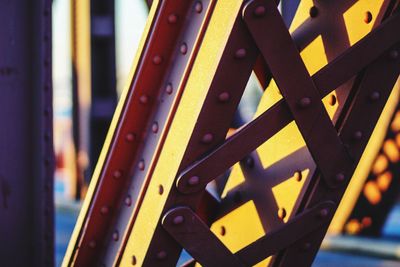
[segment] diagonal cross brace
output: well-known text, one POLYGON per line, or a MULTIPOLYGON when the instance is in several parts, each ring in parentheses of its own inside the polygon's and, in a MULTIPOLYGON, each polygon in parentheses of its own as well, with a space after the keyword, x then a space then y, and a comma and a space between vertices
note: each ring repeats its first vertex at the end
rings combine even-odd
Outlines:
POLYGON ((178 207, 167 212, 163 219, 162 224, 164 228, 179 244, 193 256, 195 260, 204 266, 252 266, 255 264, 289 246, 300 239, 312 233, 325 223, 329 223, 334 213, 335 203, 328 201, 319 204, 314 207, 309 209, 298 215, 274 231, 264 236, 233 254, 210 230, 208 226, 188 207, 178 207))
POLYGON ((318 91, 306 68, 285 24, 274 2, 270 0, 253 0, 246 5, 243 11, 243 18, 254 40, 267 63, 274 79, 286 101, 289 108, 313 158, 317 165, 325 181, 330 187, 334 187, 338 185, 338 180, 342 181, 344 176, 349 178, 349 174, 342 173, 342 170, 333 169, 332 162, 341 162, 341 165, 349 165, 353 164, 352 160, 340 138, 321 100, 321 96, 318 91))
MULTIPOLYGON (((177 181, 178 190, 183 193, 191 193, 199 191, 215 178, 244 157, 292 121, 293 117, 285 100, 280 100, 276 104, 242 128, 218 147, 203 158, 194 163, 181 173, 177 181), (199 183, 191 186, 188 182, 191 177, 198 177, 199 183), (221 162, 218 164, 213 164, 216 162, 221 162)), ((400 27, 400 14, 395 14, 360 41, 354 45, 311 77, 318 90, 321 98, 324 97, 336 88, 359 72, 366 66, 374 61, 383 53, 400 41, 400 36, 392 34, 400 27)))

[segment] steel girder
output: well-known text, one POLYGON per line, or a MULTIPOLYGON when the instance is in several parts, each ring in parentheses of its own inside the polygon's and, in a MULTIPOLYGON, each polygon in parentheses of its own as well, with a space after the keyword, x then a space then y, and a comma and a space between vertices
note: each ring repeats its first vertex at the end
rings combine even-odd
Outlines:
POLYGON ((195 258, 186 266, 192 266, 197 262, 205 266, 249 266, 268 263, 274 266, 310 266, 340 201, 392 90, 400 71, 399 44, 400 38, 394 34, 400 23, 399 13, 393 11, 399 1, 344 1, 326 2, 301 1, 291 27, 291 36, 273 0, 233 1, 204 1, 155 1, 131 76, 132 81, 120 101, 64 261, 63 266, 88 266, 96 264, 131 266, 175 266, 183 248, 195 258), (227 132, 251 72, 257 60, 266 63, 267 68, 257 69, 257 77, 273 77, 273 81, 264 78, 263 85, 268 85, 255 118, 227 139, 227 132), (209 184, 224 173, 229 176, 221 195, 213 198, 209 184))

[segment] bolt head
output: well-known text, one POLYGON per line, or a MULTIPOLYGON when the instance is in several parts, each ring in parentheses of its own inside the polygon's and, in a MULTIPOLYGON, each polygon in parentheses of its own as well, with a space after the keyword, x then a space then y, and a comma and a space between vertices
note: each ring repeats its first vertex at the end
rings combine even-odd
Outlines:
POLYGON ((139 102, 142 104, 147 104, 149 100, 148 101, 148 96, 146 95, 142 95, 141 97, 140 95, 139 102))
POLYGON ((165 90, 167 94, 171 95, 173 91, 173 88, 171 83, 170 83, 166 86, 165 90))
POLYGON ((193 176, 189 178, 188 183, 190 186, 195 186, 199 184, 200 180, 201 179, 197 176, 193 176))
POLYGON ((324 218, 328 216, 329 212, 329 210, 325 208, 321 209, 319 212, 319 216, 320 218, 324 218))
POLYGON ((89 245, 89 247, 93 249, 94 248, 95 248, 97 244, 96 245, 96 241, 92 240, 93 241, 90 241, 88 245, 89 245))
POLYGON ((254 15, 257 17, 263 17, 266 13, 266 8, 264 6, 260 5, 261 6, 257 6, 254 10, 254 15))
POLYGON ((390 51, 390 58, 395 60, 396 59, 399 57, 399 52, 397 50, 394 50, 390 51))
POLYGON ((184 217, 180 215, 176 216, 173 218, 173 224, 176 225, 182 224, 184 221, 184 217))
POLYGON ((177 22, 178 18, 176 14, 170 14, 168 17, 168 23, 171 24, 175 24, 177 22))
POLYGON ((180 47, 180 51, 184 56, 187 52, 188 48, 186 43, 183 43, 180 47))
POLYGON ((220 102, 224 103, 228 101, 229 101, 230 97, 230 94, 227 92, 223 92, 219 94, 218 99, 220 102))
POLYGON ((203 142, 201 143, 207 144, 211 143, 213 140, 213 135, 210 133, 208 133, 203 136, 201 141, 203 142))
POLYGON ((335 180, 340 183, 344 181, 345 179, 345 175, 342 173, 338 173, 337 175, 336 173, 335 180))
POLYGON ((156 257, 158 260, 162 260, 166 259, 167 255, 168 254, 164 251, 159 251, 156 256, 156 257))
POLYGON ((306 108, 310 106, 311 104, 311 98, 307 97, 303 97, 303 98, 299 100, 298 104, 300 108, 306 108))
POLYGON ((101 206, 100 213, 103 215, 105 215, 109 213, 109 207, 107 206, 103 206, 102 208, 101 206))
POLYGON ((126 141, 131 142, 133 142, 135 139, 135 135, 132 133, 128 133, 126 136, 126 141))
POLYGON ((195 10, 197 13, 201 13, 203 9, 203 5, 202 5, 201 1, 197 1, 195 5, 195 10))
POLYGON ((317 7, 314 6, 310 8, 309 13, 310 17, 313 18, 317 17, 319 12, 317 7))
POLYGON ((353 138, 356 140, 360 140, 362 137, 362 132, 360 131, 355 131, 353 135, 353 138))
POLYGON ((121 177, 122 176, 122 172, 120 170, 116 170, 115 172, 114 170, 113 177, 113 178, 117 179, 121 177))
POLYGON ((250 156, 249 156, 245 158, 245 165, 246 167, 251 169, 252 168, 254 167, 254 159, 250 156))
POLYGON ((243 59, 246 55, 247 53, 246 49, 242 48, 238 49, 235 53, 235 58, 239 59, 243 59))
POLYGON ((162 63, 162 57, 158 55, 157 55, 153 57, 153 64, 158 65, 162 63))
POLYGON ((380 96, 380 93, 376 91, 375 91, 371 93, 369 97, 371 99, 369 100, 375 101, 379 100, 380 96))

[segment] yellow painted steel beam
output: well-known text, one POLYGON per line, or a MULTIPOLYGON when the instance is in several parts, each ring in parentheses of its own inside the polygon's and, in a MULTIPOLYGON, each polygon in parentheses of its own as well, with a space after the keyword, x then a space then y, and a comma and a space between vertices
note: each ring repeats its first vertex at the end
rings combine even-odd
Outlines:
POLYGON ((128 240, 126 248, 122 253, 121 266, 130 266, 134 257, 137 266, 141 266, 146 255, 155 229, 162 214, 163 208, 169 193, 172 189, 178 170, 202 107, 213 77, 221 60, 222 53, 232 29, 234 22, 242 4, 241 1, 217 0, 200 49, 193 66, 190 77, 189 77, 169 130, 153 173, 136 219, 133 224, 131 233, 128 240), (158 189, 161 184, 165 192, 161 195, 158 193, 158 189))

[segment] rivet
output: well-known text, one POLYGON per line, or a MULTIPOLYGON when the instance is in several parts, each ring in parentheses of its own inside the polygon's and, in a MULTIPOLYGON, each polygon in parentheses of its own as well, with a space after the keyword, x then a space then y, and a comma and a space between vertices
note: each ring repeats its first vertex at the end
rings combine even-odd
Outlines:
POLYGON ((338 182, 343 182, 345 179, 345 177, 343 173, 338 173, 337 175, 336 173, 335 180, 338 182))
POLYGON ((47 16, 50 14, 50 11, 47 7, 44 11, 44 15, 47 16))
POLYGON ((130 207, 132 203, 131 196, 129 195, 127 196, 126 197, 124 201, 125 205, 129 207, 129 205, 130 207))
POLYGON ((147 104, 148 102, 148 96, 146 95, 142 95, 141 97, 140 95, 139 102, 142 104, 147 104))
POLYGON ((143 171, 145 168, 145 164, 144 159, 143 159, 139 161, 138 166, 139 170, 143 171))
POLYGON ((133 254, 132 259, 132 265, 136 265, 137 261, 135 256, 133 254))
POLYGON ((101 206, 100 213, 103 215, 105 215, 109 213, 109 207, 105 206, 103 206, 102 208, 101 206))
POLYGON ((230 98, 230 94, 227 92, 223 92, 219 94, 218 99, 219 101, 223 103, 228 102, 230 98))
POLYGON ((188 183, 190 186, 194 186, 199 184, 200 180, 201 179, 197 176, 193 176, 188 179, 188 183))
POLYGON ((309 13, 310 17, 313 18, 317 17, 319 12, 317 7, 314 6, 310 8, 309 13))
POLYGON ((201 13, 203 9, 203 5, 202 5, 201 1, 197 1, 195 5, 195 10, 197 13, 201 13))
POLYGON ((246 167, 251 169, 252 168, 254 167, 254 160, 251 156, 247 156, 245 159, 245 165, 246 167))
POLYGON ((302 172, 300 171, 296 171, 294 175, 295 180, 299 182, 302 180, 302 172))
POLYGON ((323 210, 322 208, 319 212, 319 216, 320 218, 324 218, 328 216, 329 212, 329 210, 325 208, 323 210))
POLYGON ((112 237, 114 241, 118 241, 119 239, 119 234, 118 230, 115 230, 112 236, 112 237))
POLYGON ((135 139, 135 134, 131 133, 128 133, 125 138, 127 142, 128 141, 129 142, 133 142, 135 139))
POLYGON ((235 58, 239 59, 243 59, 246 55, 247 53, 246 49, 242 48, 238 49, 235 53, 235 58))
POLYGON ((171 24, 175 24, 177 22, 178 18, 176 14, 170 14, 168 17, 168 23, 171 24))
POLYGON ((121 177, 122 176, 122 172, 120 170, 116 170, 115 172, 114 170, 113 177, 113 178, 117 179, 121 177))
POLYGON ((206 133, 208 134, 205 134, 202 138, 201 142, 205 144, 208 144, 212 142, 213 140, 213 135, 210 133, 206 133))
POLYGON ((262 17, 264 16, 266 12, 266 8, 263 6, 257 6, 254 11, 254 15, 257 17, 262 17))
POLYGON ((366 12, 365 13, 364 17, 364 21, 367 25, 368 24, 372 21, 372 13, 368 11, 366 12))
POLYGON ((278 211, 278 217, 280 220, 284 220, 286 217, 287 213, 285 208, 280 208, 278 211))
POLYGON ((49 141, 50 139, 50 134, 49 133, 45 133, 44 135, 44 139, 45 141, 49 141))
POLYGON ((360 140, 362 137, 362 132, 360 131, 355 131, 353 135, 353 138, 356 140, 360 140))
POLYGON ((94 248, 95 248, 97 244, 96 245, 96 241, 93 240, 89 242, 89 247, 93 249, 94 248))
POLYGON ((162 195, 164 191, 164 189, 162 185, 159 185, 158 190, 159 195, 162 195))
POLYGON ((307 242, 303 244, 301 248, 303 251, 308 251, 311 247, 311 243, 307 242))
POLYGON ((336 104, 337 100, 336 96, 333 94, 332 93, 329 97, 328 103, 332 106, 334 106, 336 104))
POLYGON ((170 95, 172 94, 173 90, 172 84, 170 83, 168 83, 165 89, 166 93, 170 95))
POLYGON ((184 56, 187 52, 188 48, 187 49, 187 44, 186 43, 182 43, 180 47, 180 51, 184 56))
POLYGON ((159 251, 156 256, 156 257, 158 260, 162 260, 166 259, 167 255, 168 254, 164 251, 159 251))
POLYGON ((158 55, 157 55, 155 57, 154 55, 152 62, 154 63, 152 64, 158 65, 162 63, 162 57, 158 55))
POLYGON ((183 223, 184 221, 184 217, 180 215, 179 215, 173 218, 173 224, 178 225, 183 223))
POLYGON ((159 128, 157 121, 156 123, 155 121, 152 125, 152 131, 153 133, 157 133, 159 128))
POLYGON ((301 99, 300 100, 298 103, 299 107, 304 108, 306 108, 310 106, 311 104, 311 99, 309 97, 305 97, 301 99))
POLYGON ((394 50, 390 51, 390 58, 395 60, 396 59, 399 57, 399 52, 397 50, 394 50))
POLYGON ((51 86, 48 84, 46 84, 44 88, 45 91, 49 91, 51 86))
POLYGON ((380 96, 380 93, 376 91, 375 91, 371 93, 369 97, 371 99, 369 100, 375 101, 379 100, 380 96))
POLYGON ((225 236, 226 232, 226 228, 223 226, 221 226, 220 230, 220 234, 221 236, 225 236))

